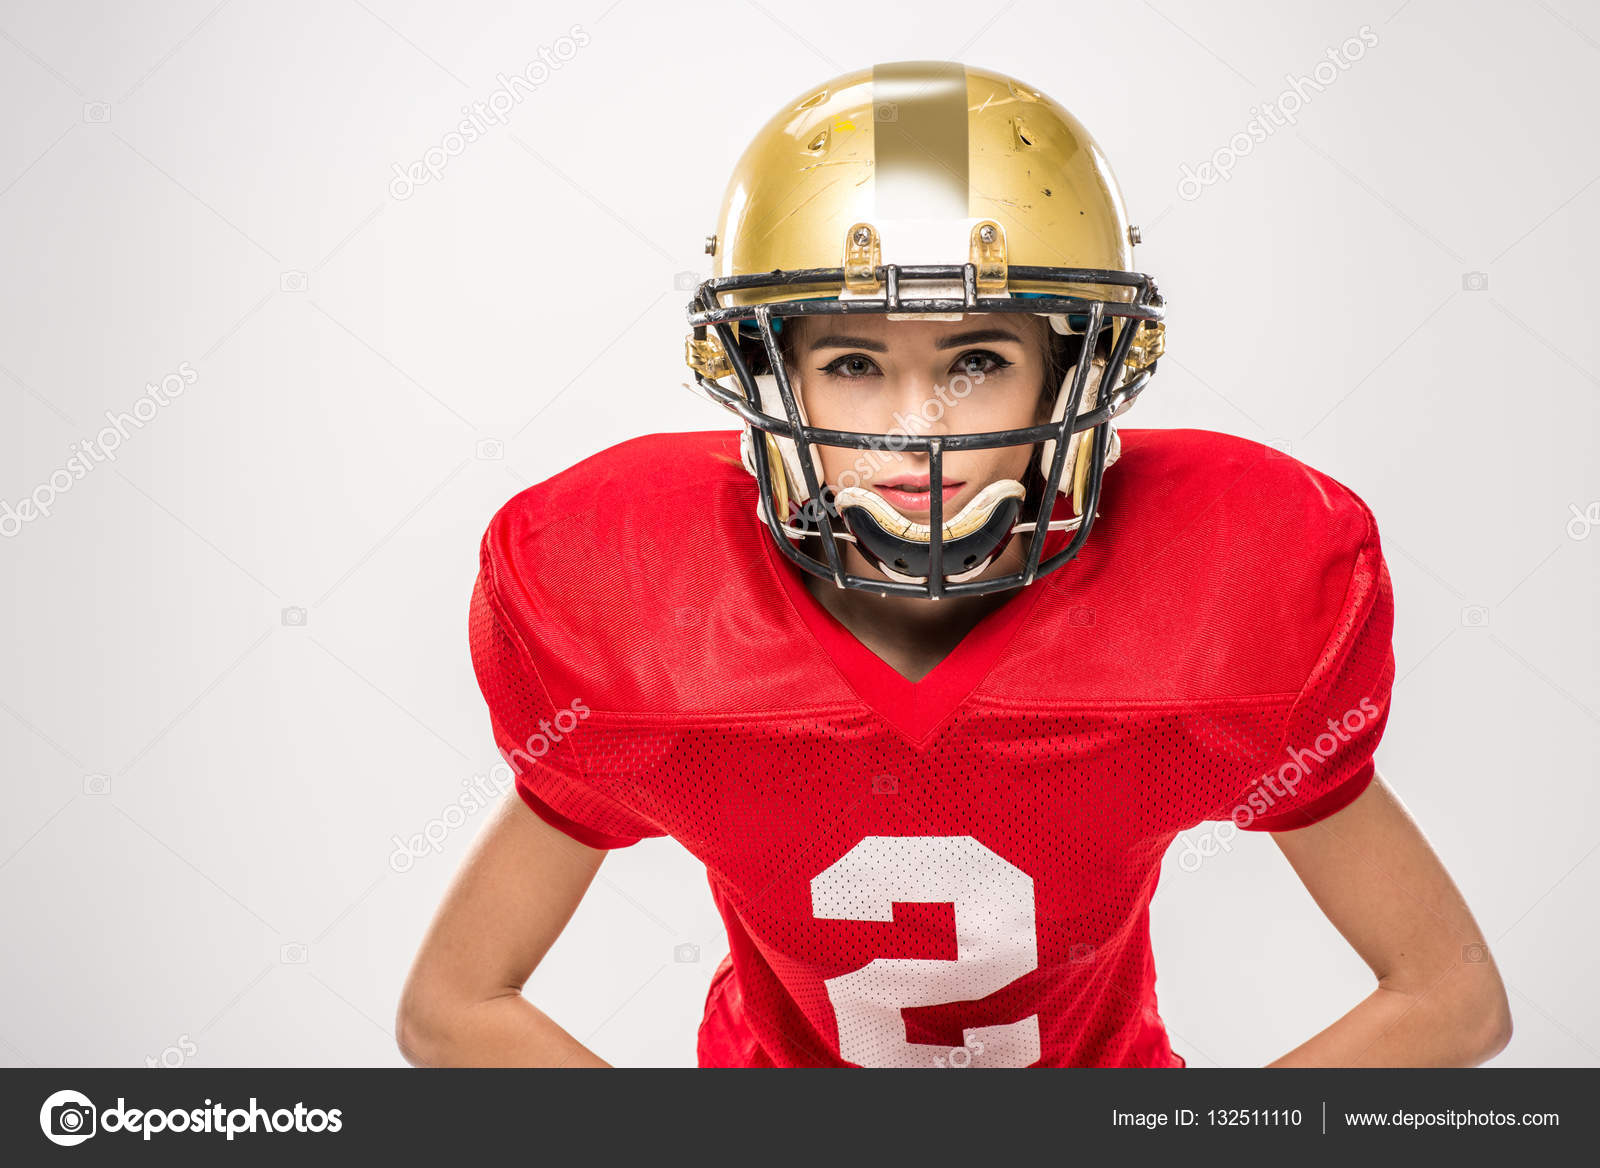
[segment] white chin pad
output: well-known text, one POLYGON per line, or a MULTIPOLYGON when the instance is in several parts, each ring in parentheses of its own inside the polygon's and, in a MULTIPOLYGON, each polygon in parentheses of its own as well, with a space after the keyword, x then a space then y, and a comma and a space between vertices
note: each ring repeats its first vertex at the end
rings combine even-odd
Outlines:
MULTIPOLYGON (((909 519, 879 495, 867 488, 852 486, 839 490, 835 497, 835 506, 841 510, 848 506, 861 506, 886 531, 906 541, 931 543, 932 526, 909 519)), ((999 504, 1005 499, 1014 497, 1020 501, 1025 497, 1025 487, 1015 479, 1001 479, 987 485, 954 516, 942 524, 942 540, 947 543, 963 537, 982 527, 999 504)))

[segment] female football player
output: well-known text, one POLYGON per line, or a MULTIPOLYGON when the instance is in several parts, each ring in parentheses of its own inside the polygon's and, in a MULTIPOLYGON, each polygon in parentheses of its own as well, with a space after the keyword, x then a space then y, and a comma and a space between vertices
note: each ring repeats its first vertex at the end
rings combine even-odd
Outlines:
POLYGON ((700 1066, 1181 1066, 1158 1011, 1148 912, 1165 854, 1182 832, 1178 868, 1188 873, 1238 830, 1269 831, 1321 909, 1373 971, 1372 992, 1270 1065, 1477 1065, 1505 1047, 1512 1025, 1504 989, 1477 925, 1440 861, 1373 766, 1394 679, 1391 587, 1371 512, 1347 487, 1291 458, 1243 439, 1195 430, 1117 430, 1116 421, 1149 383, 1164 347, 1164 298, 1131 261, 1137 239, 1102 151, 1069 112, 1017 79, 944 61, 881 65, 832 80, 777 111, 740 160, 708 246, 716 270, 690 303, 687 357, 698 389, 737 417, 737 430, 648 435, 602 451, 510 500, 486 530, 470 612, 473 661, 515 792, 475 847, 428 932, 401 998, 396 1034, 416 1065, 608 1066, 521 992, 612 849, 670 835, 702 862, 730 939, 698 1028, 700 1066))

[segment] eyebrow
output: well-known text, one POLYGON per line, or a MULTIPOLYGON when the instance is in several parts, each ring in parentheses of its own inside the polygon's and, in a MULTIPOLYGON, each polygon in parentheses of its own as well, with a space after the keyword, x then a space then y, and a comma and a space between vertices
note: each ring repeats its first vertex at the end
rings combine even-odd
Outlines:
MULTIPOLYGON (((943 350, 983 342, 1007 341, 1021 344, 1020 338, 1009 330, 991 327, 954 334, 939 341, 937 348, 943 350)), ((818 338, 809 345, 811 350, 830 348, 857 348, 875 352, 888 352, 888 347, 885 343, 868 338, 842 334, 832 334, 818 338)))

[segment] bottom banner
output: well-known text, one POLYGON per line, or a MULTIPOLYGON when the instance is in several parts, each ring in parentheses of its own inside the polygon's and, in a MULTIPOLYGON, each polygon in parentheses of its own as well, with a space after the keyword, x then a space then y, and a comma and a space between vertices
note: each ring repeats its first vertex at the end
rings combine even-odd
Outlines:
POLYGON ((1356 1152, 1391 1147, 1450 1154, 1458 1149, 1542 1152, 1593 1139, 1599 1069, 1417 1070, 1044 1070, 1035 1073, 904 1071, 623 1070, 619 1073, 537 1070, 287 1069, 188 1069, 177 1071, 57 1068, 0 1070, 0 1132, 8 1152, 29 1151, 24 1160, 113 1156, 122 1163, 195 1151, 217 1161, 289 1153, 296 1164, 329 1162, 355 1154, 425 1158, 515 1149, 532 1157, 568 1154, 783 1157, 928 1151, 940 1156, 1078 1155, 1085 1151, 1302 1151, 1317 1147, 1356 1152))

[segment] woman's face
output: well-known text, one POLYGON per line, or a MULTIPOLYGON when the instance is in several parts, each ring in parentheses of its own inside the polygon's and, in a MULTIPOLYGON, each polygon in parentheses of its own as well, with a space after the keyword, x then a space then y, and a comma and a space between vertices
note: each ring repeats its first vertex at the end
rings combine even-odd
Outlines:
MULTIPOLYGON (((962 434, 1026 427, 1047 421, 1053 396, 1042 393, 1049 322, 1031 314, 977 314, 958 322, 929 320, 888 320, 881 314, 788 318, 783 329, 791 330, 790 372, 810 423, 821 428, 897 435, 962 434)), ((853 485, 872 489, 909 519, 929 522, 929 455, 894 449, 868 450, 820 446, 821 475, 835 490, 853 485)), ((1034 447, 1029 445, 948 452, 943 456, 943 514, 947 522, 991 481, 1024 478, 1034 447)))

